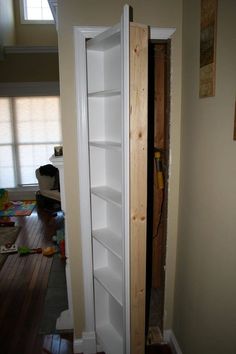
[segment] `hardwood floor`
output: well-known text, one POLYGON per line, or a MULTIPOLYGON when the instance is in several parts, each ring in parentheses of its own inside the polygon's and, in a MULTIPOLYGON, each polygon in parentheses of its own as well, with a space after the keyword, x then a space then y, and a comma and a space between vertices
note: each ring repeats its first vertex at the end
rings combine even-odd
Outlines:
MULTIPOLYGON (((9 255, 0 272, 0 350, 1 354, 33 354, 45 353, 62 354, 68 354, 72 353, 72 340, 71 336, 63 337, 57 335, 51 336, 43 336, 38 334, 47 286, 50 269, 52 262, 52 258, 48 258, 40 254, 34 254, 22 257, 17 254, 9 255)), ((18 246, 26 246, 32 248, 51 246, 53 244, 51 240, 56 231, 62 224, 62 215, 54 216, 50 213, 36 210, 29 217, 22 217, 12 218, 17 224, 21 226, 21 230, 16 242, 18 246)))
MULTIPOLYGON (((41 254, 34 254, 22 257, 17 254, 9 255, 0 272, 0 354, 73 354, 73 341, 72 334, 39 336, 40 321, 43 311, 50 269, 52 264, 52 258, 45 257, 41 254)), ((21 230, 15 243, 19 246, 27 246, 31 248, 53 246, 52 237, 62 225, 63 219, 61 213, 54 217, 51 213, 41 210, 35 210, 30 216, 11 218, 17 225, 21 225, 21 230)), ((170 349, 166 346, 157 346, 147 347, 146 353, 151 354, 171 354, 170 349)))

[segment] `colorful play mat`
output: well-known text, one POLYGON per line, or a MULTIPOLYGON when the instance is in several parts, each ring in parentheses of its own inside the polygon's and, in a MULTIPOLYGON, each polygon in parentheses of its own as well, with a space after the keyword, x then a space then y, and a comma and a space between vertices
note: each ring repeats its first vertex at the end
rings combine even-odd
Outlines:
POLYGON ((32 212, 36 204, 36 201, 33 201, 31 200, 29 201, 9 202, 5 203, 0 211, 0 217, 9 216, 29 216, 32 212))

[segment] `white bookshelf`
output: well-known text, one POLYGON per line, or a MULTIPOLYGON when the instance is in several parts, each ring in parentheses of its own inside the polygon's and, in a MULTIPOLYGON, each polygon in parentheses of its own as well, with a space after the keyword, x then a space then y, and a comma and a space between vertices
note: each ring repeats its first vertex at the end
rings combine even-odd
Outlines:
POLYGON ((95 289, 95 301, 96 323, 96 330, 98 339, 101 344, 103 349, 106 353, 119 354, 123 353, 123 323, 122 306, 115 300, 109 294, 95 279, 94 287, 95 289))
POLYGON ((119 258, 112 252, 94 239, 93 241, 94 259, 94 277, 115 300, 121 305, 123 304, 122 291, 122 260, 119 258))
MULTIPOLYGON (((75 44, 76 82, 78 126, 79 194, 83 274, 84 302, 85 312, 84 341, 77 351, 87 353, 96 352, 96 344, 100 344, 102 350, 108 354, 126 354, 144 351, 145 343, 145 264, 146 250, 145 246, 146 228, 146 169, 147 89, 148 29, 145 25, 130 23, 129 6, 125 5, 120 25, 108 29, 101 27, 75 27, 75 44)), ((150 29, 151 39, 168 39, 174 33, 174 29, 150 29)))
POLYGON ((118 235, 112 230, 108 228, 103 228, 99 229, 94 229, 92 232, 93 238, 95 239, 111 252, 117 257, 121 260, 122 260, 122 239, 120 235, 118 235))
POLYGON ((122 108, 121 75, 121 42, 120 27, 116 27, 87 42, 88 95, 89 159, 92 226, 91 226, 93 250, 93 267, 95 306, 95 324, 97 337, 104 351, 109 354, 124 354, 124 311, 124 248, 123 217, 122 213, 123 207, 123 190, 124 170, 123 163, 122 108))
POLYGON ((90 146, 92 146, 105 149, 109 149, 119 151, 121 151, 121 143, 109 141, 90 141, 90 146))
POLYGON ((96 187, 91 189, 91 193, 105 200, 118 206, 121 206, 121 197, 122 199, 121 193, 113 189, 106 186, 99 186, 101 187, 96 187))
POLYGON ((121 93, 119 89, 111 89, 107 90, 94 92, 90 92, 88 93, 88 97, 104 97, 115 96, 119 96, 121 93))

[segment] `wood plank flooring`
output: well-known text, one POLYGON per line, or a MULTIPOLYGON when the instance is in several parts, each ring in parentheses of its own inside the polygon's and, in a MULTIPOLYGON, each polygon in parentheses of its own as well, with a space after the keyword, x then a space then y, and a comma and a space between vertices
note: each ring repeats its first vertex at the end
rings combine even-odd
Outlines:
MULTIPOLYGON (((54 335, 43 336, 38 334, 39 332, 41 318, 43 311, 50 269, 52 264, 52 258, 45 257, 41 254, 35 254, 21 257, 17 254, 9 255, 0 272, 0 354, 73 354, 73 339, 72 334, 54 335)), ((16 225, 21 225, 21 230, 15 243, 19 246, 27 246, 31 248, 52 246, 52 237, 62 225, 63 219, 61 214, 54 216, 50 213, 40 209, 34 211, 31 216, 12 218, 16 225)), ((151 354, 171 354, 167 345, 147 347, 146 353, 151 354)))
MULTIPOLYGON (((52 258, 45 257, 41 254, 36 254, 20 257, 18 254, 8 255, 8 257, 0 272, 0 354, 33 354, 49 353, 58 354, 68 354, 72 353, 72 335, 68 336, 50 335, 52 336, 43 336, 38 334, 44 303, 46 293, 49 274, 52 262, 52 258)), ((56 216, 52 216, 52 214, 42 210, 36 210, 30 215, 32 216, 12 218, 17 224, 21 226, 21 230, 16 242, 18 246, 27 246, 31 248, 51 246, 53 244, 51 240, 57 229, 61 227, 63 219, 60 213, 56 216)))

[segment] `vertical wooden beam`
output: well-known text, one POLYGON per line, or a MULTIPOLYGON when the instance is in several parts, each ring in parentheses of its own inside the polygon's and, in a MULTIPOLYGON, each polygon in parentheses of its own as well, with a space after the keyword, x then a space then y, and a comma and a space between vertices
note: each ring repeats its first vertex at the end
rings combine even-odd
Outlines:
POLYGON ((130 26, 130 251, 130 267, 131 297, 130 301, 131 305, 131 354, 144 354, 145 350, 145 299, 146 277, 146 219, 147 197, 147 96, 148 66, 148 30, 147 26, 132 23, 130 26))

